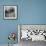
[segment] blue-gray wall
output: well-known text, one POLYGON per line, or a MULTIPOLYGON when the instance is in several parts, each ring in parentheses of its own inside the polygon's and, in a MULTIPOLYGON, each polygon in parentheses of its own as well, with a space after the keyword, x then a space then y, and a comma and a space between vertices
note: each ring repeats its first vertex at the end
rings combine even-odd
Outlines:
MULTIPOLYGON (((7 38, 9 33, 12 32, 18 32, 17 27, 18 24, 46 24, 46 0, 0 0, 0 45, 1 43, 5 44, 6 43, 7 44, 8 43, 8 39, 7 38), (4 20, 3 17, 3 6, 5 5, 17 5, 18 9, 18 19, 14 20, 4 20)), ((17 44, 17 39, 16 42, 17 44)))

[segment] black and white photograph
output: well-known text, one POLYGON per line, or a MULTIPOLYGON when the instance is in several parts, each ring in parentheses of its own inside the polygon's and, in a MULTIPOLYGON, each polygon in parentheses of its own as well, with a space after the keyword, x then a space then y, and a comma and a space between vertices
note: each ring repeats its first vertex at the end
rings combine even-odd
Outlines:
POLYGON ((4 6, 4 19, 17 19, 17 6, 11 6, 13 5, 9 6, 4 6))

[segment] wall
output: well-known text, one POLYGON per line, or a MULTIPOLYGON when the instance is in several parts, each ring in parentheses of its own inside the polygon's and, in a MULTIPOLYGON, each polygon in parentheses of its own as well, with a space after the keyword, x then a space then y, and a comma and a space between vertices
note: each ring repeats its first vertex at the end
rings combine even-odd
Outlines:
MULTIPOLYGON (((18 32, 17 27, 18 24, 46 24, 46 0, 0 0, 0 44, 7 44, 8 42, 7 35, 8 37, 9 32, 18 32), (3 6, 5 5, 17 5, 18 9, 18 19, 14 20, 4 20, 3 17, 3 6)), ((17 44, 17 41, 16 42, 17 44)))

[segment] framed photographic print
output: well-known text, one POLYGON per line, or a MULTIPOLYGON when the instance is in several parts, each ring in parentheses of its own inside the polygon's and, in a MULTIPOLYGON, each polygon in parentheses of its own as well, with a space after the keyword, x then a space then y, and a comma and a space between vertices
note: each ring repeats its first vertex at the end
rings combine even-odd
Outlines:
POLYGON ((19 41, 25 40, 38 41, 46 41, 46 25, 37 25, 25 24, 22 24, 18 25, 18 33, 20 33, 18 36, 18 37, 20 40, 19 41), (20 36, 20 37, 19 38, 19 36, 20 36))
POLYGON ((17 19, 17 6, 11 6, 13 5, 9 6, 4 6, 4 19, 17 19))

